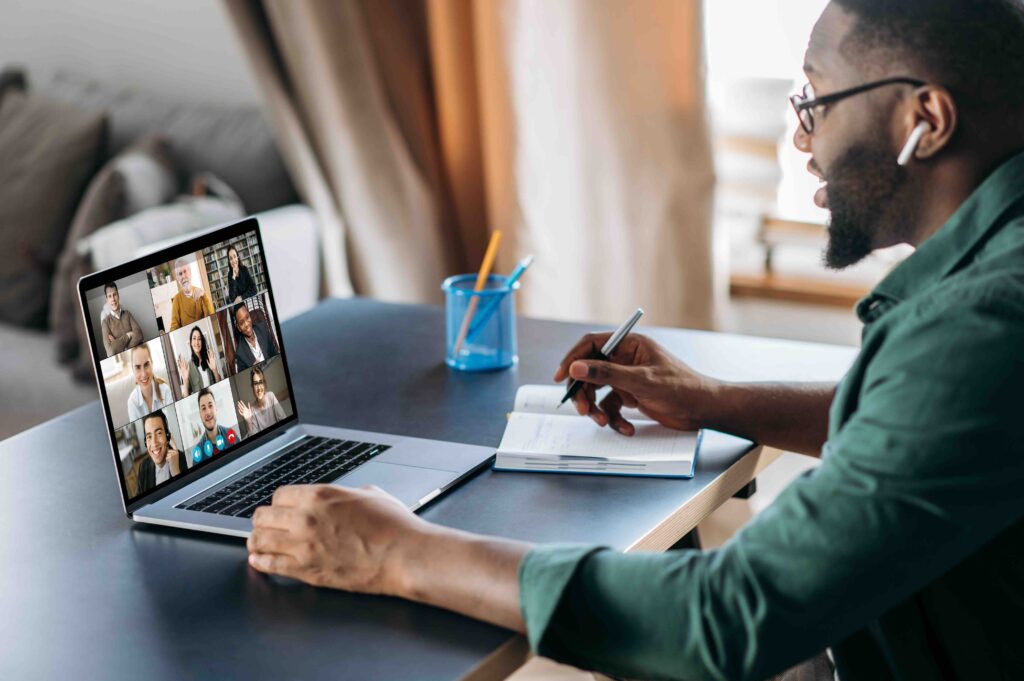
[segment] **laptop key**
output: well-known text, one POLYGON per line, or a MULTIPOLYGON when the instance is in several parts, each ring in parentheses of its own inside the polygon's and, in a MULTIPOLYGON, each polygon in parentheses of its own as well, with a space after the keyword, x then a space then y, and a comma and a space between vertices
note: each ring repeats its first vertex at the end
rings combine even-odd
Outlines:
POLYGON ((278 487, 286 485, 330 482, 340 477, 389 448, 389 446, 343 440, 331 440, 324 438, 311 438, 300 446, 223 487, 189 507, 196 510, 240 517, 251 517, 258 506, 272 503, 273 493, 278 487))

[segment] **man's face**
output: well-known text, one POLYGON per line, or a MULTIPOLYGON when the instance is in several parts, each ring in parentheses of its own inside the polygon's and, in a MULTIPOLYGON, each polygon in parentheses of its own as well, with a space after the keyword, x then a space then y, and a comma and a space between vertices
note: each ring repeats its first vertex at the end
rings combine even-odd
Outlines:
POLYGON ((184 292, 188 294, 191 290, 191 277, 190 268, 186 265, 184 265, 175 269, 175 278, 184 292))
POLYGON ((116 313, 119 309, 119 294, 117 289, 111 288, 106 289, 106 299, 111 311, 116 313))
MULTIPOLYGON (((825 254, 825 265, 833 269, 842 269, 860 261, 874 250, 899 243, 914 223, 916 213, 913 187, 906 169, 896 164, 897 151, 893 139, 894 120, 900 91, 898 87, 886 87, 857 95, 815 110, 814 134, 808 134, 798 125, 793 142, 801 151, 812 153, 807 170, 825 182, 813 197, 817 206, 830 210, 829 239, 825 254)), ((904 73, 877 73, 869 74, 850 62, 840 51, 841 40, 856 23, 856 18, 832 3, 826 9, 813 30, 805 61, 805 71, 817 97, 892 75, 909 75, 904 73)))
POLYGON ((146 419, 144 423, 145 437, 145 444, 149 455, 156 465, 162 466, 167 456, 167 441, 168 436, 164 428, 163 421, 160 417, 146 419))
POLYGON ((253 335, 251 316, 247 308, 243 306, 235 312, 235 317, 236 325, 240 333, 247 338, 251 339, 253 335))
POLYGON ((215 401, 212 395, 206 394, 199 401, 200 414, 202 422, 207 431, 213 432, 216 428, 217 422, 215 401))

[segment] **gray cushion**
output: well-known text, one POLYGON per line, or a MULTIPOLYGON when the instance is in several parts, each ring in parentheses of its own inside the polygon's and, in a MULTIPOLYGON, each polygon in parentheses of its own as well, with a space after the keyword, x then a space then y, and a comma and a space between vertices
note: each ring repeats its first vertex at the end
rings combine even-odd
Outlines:
POLYGON ((64 71, 41 89, 52 97, 84 107, 108 112, 111 125, 111 153, 117 153, 145 134, 157 132, 168 139, 180 170, 186 175, 209 171, 224 179, 238 193, 247 212, 255 212, 294 202, 297 196, 278 153, 276 143, 260 109, 255 106, 231 106, 182 102, 172 97, 126 89, 112 88, 64 71))
POLYGON ((4 245, 4 257, 0 259, 0 321, 39 328, 46 326, 51 281, 57 258, 62 249, 75 208, 101 157, 106 129, 105 115, 84 111, 39 95, 10 92, 5 95, 0 111, 0 241, 4 245))
POLYGON ((79 355, 79 349, 87 347, 87 339, 80 317, 77 290, 77 280, 94 270, 88 256, 79 253, 78 242, 103 226, 132 214, 167 202, 177 194, 176 172, 166 141, 158 136, 152 135, 139 141, 108 162, 91 181, 75 214, 65 247, 60 256, 51 292, 50 326, 57 338, 57 361, 64 363, 77 357, 91 374, 91 359, 86 351, 79 355))

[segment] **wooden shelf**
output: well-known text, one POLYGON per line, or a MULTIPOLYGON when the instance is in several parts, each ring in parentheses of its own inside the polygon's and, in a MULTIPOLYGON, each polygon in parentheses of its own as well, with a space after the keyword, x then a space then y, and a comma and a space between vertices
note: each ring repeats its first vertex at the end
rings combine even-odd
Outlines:
POLYGON ((730 296, 737 298, 750 298, 776 300, 821 305, 851 309, 862 298, 870 292, 869 286, 829 282, 810 277, 790 276, 771 274, 735 274, 730 275, 730 296))

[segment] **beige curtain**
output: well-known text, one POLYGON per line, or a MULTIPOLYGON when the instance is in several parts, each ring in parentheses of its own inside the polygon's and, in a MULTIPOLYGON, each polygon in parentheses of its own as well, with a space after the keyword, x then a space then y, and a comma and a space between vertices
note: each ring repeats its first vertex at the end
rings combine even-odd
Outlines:
POLYGON ((722 288, 715 277, 710 215, 714 180, 704 110, 699 0, 265 0, 261 3, 225 0, 260 82, 298 187, 320 216, 328 293, 342 296, 350 290, 384 300, 437 301, 439 282, 451 273, 476 270, 492 229, 506 233, 497 268, 506 272, 528 252, 537 256, 520 292, 520 311, 528 315, 616 323, 638 305, 648 310, 648 322, 706 328, 713 325, 714 303, 722 288))

